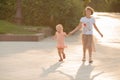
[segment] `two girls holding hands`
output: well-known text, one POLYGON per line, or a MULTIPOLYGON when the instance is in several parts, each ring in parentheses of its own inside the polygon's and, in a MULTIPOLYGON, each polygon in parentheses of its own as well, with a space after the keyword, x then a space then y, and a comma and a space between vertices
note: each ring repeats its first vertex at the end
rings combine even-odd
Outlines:
MULTIPOLYGON (((93 28, 95 28, 95 30, 99 33, 102 38, 103 36, 101 32, 100 32, 95 23, 95 21, 94 17, 91 16, 94 12, 93 8, 89 7, 86 7, 85 10, 85 16, 80 19, 80 22, 78 26, 67 35, 70 35, 82 28, 82 38, 83 52, 83 56, 82 61, 86 61, 86 52, 88 49, 89 57, 89 63, 92 63, 93 62, 92 57, 92 52, 93 46, 92 48, 93 44, 93 28)), ((67 36, 65 32, 63 32, 63 28, 61 24, 58 24, 56 27, 57 32, 56 32, 55 36, 57 40, 58 44, 57 46, 60 59, 59 61, 64 61, 62 60, 66 58, 65 57, 64 48, 66 47, 64 43, 64 39, 66 35, 67 36)))

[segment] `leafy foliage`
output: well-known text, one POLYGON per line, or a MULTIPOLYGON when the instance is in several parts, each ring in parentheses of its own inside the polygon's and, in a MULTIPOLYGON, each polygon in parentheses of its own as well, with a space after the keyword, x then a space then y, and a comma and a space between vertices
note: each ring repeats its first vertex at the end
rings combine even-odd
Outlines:
MULTIPOLYGON (((89 5, 95 9, 95 11, 111 11, 120 12, 120 1, 118 0, 21 0, 22 2, 22 18, 24 25, 39 26, 49 26, 54 29, 55 29, 55 26, 60 23, 64 25, 65 31, 69 31, 75 27, 79 22, 80 17, 83 15, 83 9, 87 6, 89 5)), ((15 17, 17 7, 16 2, 18 0, 0 0, 0 19, 7 20, 13 22, 13 21, 15 17)))
POLYGON ((109 12, 107 11, 112 12, 120 12, 120 8, 119 10, 120 6, 120 0, 91 0, 90 4, 89 5, 93 7, 96 11, 106 11, 109 12))
POLYGON ((83 6, 79 4, 81 4, 79 0, 73 0, 75 1, 71 0, 35 0, 37 1, 31 0, 27 0, 23 1, 23 6, 24 18, 25 24, 30 25, 40 25, 51 26, 54 30, 55 26, 56 25, 60 23, 64 25, 65 26, 65 30, 69 30, 71 26, 72 27, 75 27, 76 23, 78 23, 79 19, 82 14, 81 11, 82 13, 82 7, 80 6, 83 6), (27 5, 25 4, 26 2, 27 4, 27 5))

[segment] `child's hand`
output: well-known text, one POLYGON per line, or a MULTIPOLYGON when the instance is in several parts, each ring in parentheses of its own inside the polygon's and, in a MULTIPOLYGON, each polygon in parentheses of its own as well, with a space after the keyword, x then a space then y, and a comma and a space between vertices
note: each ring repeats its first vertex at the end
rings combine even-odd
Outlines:
POLYGON ((99 34, 101 35, 102 38, 103 36, 103 34, 99 34))
POLYGON ((68 35, 69 36, 73 34, 72 32, 69 32, 68 35))

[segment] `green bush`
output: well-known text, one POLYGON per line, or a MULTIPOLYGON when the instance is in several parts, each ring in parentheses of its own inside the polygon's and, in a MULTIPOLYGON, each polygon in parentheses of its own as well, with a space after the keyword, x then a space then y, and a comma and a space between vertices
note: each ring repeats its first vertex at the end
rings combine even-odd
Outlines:
MULTIPOLYGON (((82 1, 78 0, 21 0, 22 2, 22 11, 23 21, 21 21, 25 24, 23 25, 39 26, 49 26, 53 29, 55 29, 55 26, 60 23, 64 25, 65 29, 65 31, 69 31, 78 24, 79 20, 82 15, 83 8, 82 1)), ((7 21, 13 22, 15 17, 16 12, 15 14, 17 8, 16 7, 16 1, 18 0, 0 0, 0 19, 9 20, 7 21)))

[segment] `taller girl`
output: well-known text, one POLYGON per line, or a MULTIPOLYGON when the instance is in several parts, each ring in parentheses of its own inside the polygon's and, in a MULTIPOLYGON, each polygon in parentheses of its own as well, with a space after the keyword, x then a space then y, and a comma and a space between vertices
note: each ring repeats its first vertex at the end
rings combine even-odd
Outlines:
POLYGON ((86 7, 85 10, 85 16, 80 19, 80 23, 79 24, 74 30, 69 33, 69 35, 72 34, 78 30, 82 28, 82 37, 83 51, 83 56, 82 61, 86 61, 86 51, 88 48, 89 56, 89 63, 92 63, 93 62, 92 57, 92 52, 93 38, 93 26, 95 28, 97 32, 101 35, 102 38, 103 36, 101 32, 100 32, 95 23, 95 19, 91 16, 94 12, 93 8, 89 7, 86 7))

